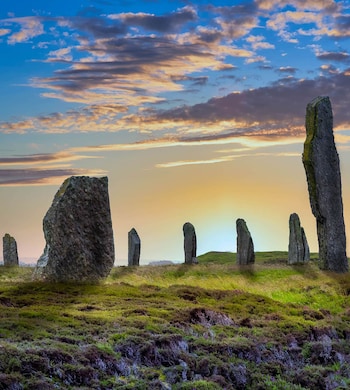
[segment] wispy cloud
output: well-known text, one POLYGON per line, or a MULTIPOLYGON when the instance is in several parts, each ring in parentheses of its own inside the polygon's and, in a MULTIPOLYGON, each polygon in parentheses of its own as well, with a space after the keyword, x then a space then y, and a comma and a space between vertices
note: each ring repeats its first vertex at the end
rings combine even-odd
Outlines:
POLYGON ((0 186, 18 186, 57 185, 61 184, 63 180, 70 176, 79 175, 91 175, 96 176, 105 174, 105 171, 101 170, 86 170, 74 168, 50 169, 28 168, 26 169, 0 169, 0 186))
POLYGON ((230 162, 234 160, 247 157, 251 158, 262 157, 300 157, 300 154, 296 153, 289 152, 285 153, 268 153, 240 154, 230 155, 224 156, 220 158, 216 158, 201 160, 182 160, 164 163, 156 164, 156 168, 172 168, 190 165, 216 164, 221 163, 230 162))
POLYGON ((87 158, 98 158, 95 156, 84 156, 75 154, 65 151, 61 152, 42 154, 36 154, 21 156, 4 157, 0 157, 0 166, 25 165, 50 164, 53 163, 71 162, 87 158))
POLYGON ((21 18, 14 18, 8 19, 3 21, 3 23, 9 23, 14 24, 20 27, 19 31, 12 32, 8 38, 8 43, 12 45, 14 44, 26 42, 33 38, 44 34, 44 27, 42 23, 40 18, 36 17, 23 17, 21 18))
POLYGON ((67 176, 78 175, 101 175, 107 173, 103 170, 97 169, 81 169, 71 167, 70 163, 76 161, 87 158, 99 158, 99 156, 85 156, 69 151, 62 151, 57 153, 37 154, 25 155, 0 158, 0 186, 57 185, 61 183, 67 176), (23 168, 12 168, 12 166, 20 166, 23 168))

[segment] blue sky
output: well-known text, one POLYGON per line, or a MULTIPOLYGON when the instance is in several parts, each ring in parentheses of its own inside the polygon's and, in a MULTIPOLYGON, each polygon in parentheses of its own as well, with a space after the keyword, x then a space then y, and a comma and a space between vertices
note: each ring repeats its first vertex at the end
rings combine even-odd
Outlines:
POLYGON ((301 164, 302 145, 305 136, 304 121, 306 104, 318 95, 330 96, 333 108, 336 140, 342 163, 345 212, 350 189, 345 168, 349 158, 350 102, 350 1, 316 0, 196 1, 52 1, 12 2, 5 0, 0 3, 1 90, 0 105, 0 171, 2 232, 14 235, 24 257, 39 257, 44 244, 40 224, 55 192, 66 177, 73 175, 107 175, 109 179, 117 257, 122 263, 126 257, 127 232, 134 226, 142 239, 144 259, 182 260, 182 224, 190 220, 198 230, 198 250, 235 250, 235 218, 246 218, 258 250, 285 249, 288 241, 288 219, 291 212, 299 212, 313 249, 317 251, 314 221, 309 208, 305 176, 301 164))

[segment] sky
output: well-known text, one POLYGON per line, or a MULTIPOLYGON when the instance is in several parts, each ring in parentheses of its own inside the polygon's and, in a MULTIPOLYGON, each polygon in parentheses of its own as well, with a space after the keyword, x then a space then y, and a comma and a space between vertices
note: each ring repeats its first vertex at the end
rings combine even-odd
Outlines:
POLYGON ((348 238, 350 228, 350 1, 320 0, 185 1, 177 0, 123 0, 17 1, 1 0, 0 8, 0 234, 9 233, 16 238, 20 261, 31 262, 39 258, 45 246, 42 222, 57 190, 66 178, 73 175, 108 176, 117 265, 127 265, 128 232, 135 227, 141 239, 141 265, 153 260, 184 261, 182 225, 190 221, 196 229, 198 254, 214 251, 236 251, 236 218, 244 218, 253 239, 256 251, 288 250, 289 229, 288 222, 291 213, 298 213, 312 251, 318 251, 315 220, 310 209, 305 173, 301 158, 305 136, 305 112, 307 103, 319 95, 330 96, 334 117, 334 132, 341 165, 345 224, 348 238))

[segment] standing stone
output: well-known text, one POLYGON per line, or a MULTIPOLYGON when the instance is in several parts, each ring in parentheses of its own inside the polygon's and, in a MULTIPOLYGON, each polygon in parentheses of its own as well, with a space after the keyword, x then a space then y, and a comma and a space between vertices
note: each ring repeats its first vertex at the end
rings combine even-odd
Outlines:
POLYGON ((237 264, 242 265, 246 265, 251 264, 255 262, 255 257, 253 241, 244 219, 237 219, 236 223, 237 237, 237 264))
POLYGON ((65 180, 56 194, 52 204, 45 216, 43 222, 43 228, 46 241, 44 252, 37 262, 34 278, 57 282, 95 282, 108 275, 114 263, 114 244, 108 190, 108 177, 94 178, 83 176, 74 176, 65 180))
POLYGON ((197 263, 197 259, 196 254, 197 246, 196 235, 194 226, 191 223, 187 222, 183 225, 184 243, 185 263, 188 264, 193 264, 197 263))
POLYGON ((16 240, 11 236, 7 232, 3 238, 3 256, 4 266, 18 266, 19 264, 16 240))
POLYGON ((328 97, 317 97, 307 105, 306 114, 306 139, 304 145, 303 162, 306 173, 311 208, 313 213, 316 218, 319 249, 319 267, 325 270, 329 270, 342 273, 348 271, 348 263, 346 253, 346 240, 343 213, 343 208, 341 188, 341 179, 339 163, 339 159, 334 140, 333 131, 333 118, 331 104, 328 97))
POLYGON ((304 230, 300 224, 300 220, 298 214, 294 213, 290 215, 289 222, 289 235, 288 258, 288 264, 296 264, 305 263, 309 261, 310 257, 310 253, 308 244, 304 230))
POLYGON ((128 235, 128 266, 139 266, 141 243, 139 236, 137 232, 133 227, 129 232, 128 235))

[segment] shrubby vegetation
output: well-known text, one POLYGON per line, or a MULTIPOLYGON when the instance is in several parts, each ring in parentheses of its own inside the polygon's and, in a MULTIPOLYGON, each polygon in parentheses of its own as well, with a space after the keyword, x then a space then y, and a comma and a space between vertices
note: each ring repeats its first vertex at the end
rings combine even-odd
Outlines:
POLYGON ((346 274, 341 275, 320 271, 314 260, 303 266, 288 266, 286 252, 257 253, 255 266, 242 268, 235 266, 235 254, 213 252, 199 257, 199 265, 180 264, 157 267, 116 267, 106 281, 97 285, 50 284, 31 281, 32 268, 0 268, 0 389, 172 389, 176 390, 257 389, 293 390, 306 389, 345 389, 350 387, 350 277, 346 274))

